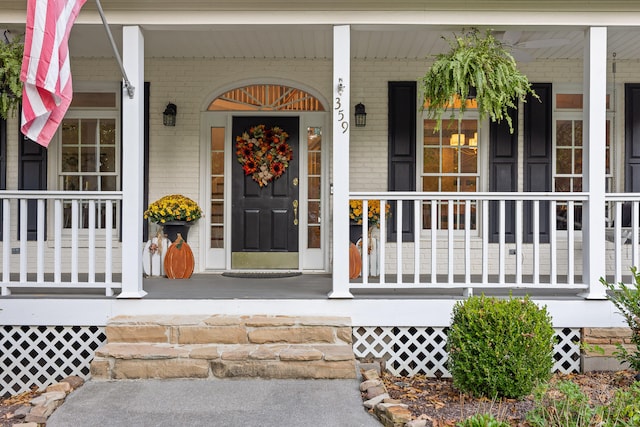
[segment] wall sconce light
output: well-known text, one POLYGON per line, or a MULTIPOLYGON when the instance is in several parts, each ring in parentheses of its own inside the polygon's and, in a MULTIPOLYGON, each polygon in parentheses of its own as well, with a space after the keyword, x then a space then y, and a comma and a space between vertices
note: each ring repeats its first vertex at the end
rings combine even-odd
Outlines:
POLYGON ((163 124, 166 126, 176 126, 177 107, 174 103, 168 103, 163 113, 163 124))
POLYGON ((452 134, 450 138, 450 145, 452 146, 456 146, 458 145, 463 146, 465 143, 465 134, 459 134, 455 133, 457 134, 452 134))
POLYGON ((366 125, 366 111, 365 107, 362 103, 358 103, 355 107, 355 123, 356 127, 365 127, 366 125))

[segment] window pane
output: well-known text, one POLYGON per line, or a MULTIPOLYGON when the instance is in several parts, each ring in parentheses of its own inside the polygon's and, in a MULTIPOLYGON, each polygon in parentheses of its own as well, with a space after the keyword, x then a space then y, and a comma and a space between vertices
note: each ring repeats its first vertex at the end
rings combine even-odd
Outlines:
POLYGON ((582 192, 582 178, 574 178, 573 181, 573 191, 576 192, 582 192))
POLYGON ((309 202, 308 205, 308 222, 310 225, 313 224, 320 224, 320 203, 318 202, 309 202))
POLYGON ((224 196, 224 177, 220 176, 216 176, 218 177, 212 177, 211 186, 211 198, 214 199, 222 199, 224 196))
POLYGON ((223 245, 224 239, 224 231, 223 226, 212 226, 211 229, 211 248, 222 248, 225 246, 223 245))
POLYGON ((224 172, 224 152, 213 152, 211 155, 211 162, 212 160, 211 169, 211 173, 214 174, 223 174, 224 172))
POLYGON ((583 109, 583 94, 556 94, 556 108, 561 109, 583 109))
POLYGON ((115 120, 103 119, 100 122, 100 145, 114 145, 114 147, 116 143, 115 120))
POLYGON ((72 191, 78 191, 80 188, 79 181, 79 177, 77 176, 64 176, 63 190, 72 191))
POLYGON ((577 120, 575 121, 574 122, 574 130, 575 128, 574 137, 574 145, 577 146, 582 146, 583 142, 582 138, 583 132, 582 120, 577 120))
POLYGON ((560 192, 567 192, 571 191, 571 178, 566 178, 558 177, 560 178, 556 178, 556 187, 555 191, 560 192))
POLYGON ((568 120, 558 120, 556 123, 556 146, 571 146, 573 143, 573 130, 572 121, 568 120))
POLYGON ((320 234, 321 228, 318 226, 312 226, 308 227, 308 248, 321 248, 321 241, 320 234))
POLYGON ((117 176, 103 176, 101 179, 101 191, 116 191, 117 189, 116 184, 117 180, 117 176))
POLYGON ((461 157, 461 173, 477 173, 477 149, 465 148, 460 149, 461 157))
POLYGON ((442 150, 442 173, 454 173, 458 172, 458 160, 457 155, 459 150, 455 148, 443 147, 442 150))
POLYGON ((556 161, 556 174, 572 174, 572 149, 556 149, 557 156, 556 161))
POLYGON ((95 147, 88 147, 84 148, 81 148, 81 172, 96 172, 97 170, 96 159, 95 155, 96 151, 95 147))
POLYGON ((220 127, 219 128, 211 127, 211 149, 215 151, 224 151, 224 128, 220 127))
POLYGON ((309 127, 308 130, 308 151, 321 151, 322 135, 322 127, 309 127))
POLYGON ((460 178, 461 183, 460 188, 461 193, 462 192, 475 192, 477 189, 476 177, 468 177, 464 176, 460 178))
POLYGON ((78 157, 78 151, 76 147, 62 147, 61 156, 61 166, 62 172, 79 172, 78 157))
POLYGON ((439 191, 439 185, 438 187, 439 179, 440 178, 433 176, 426 176, 428 177, 423 177, 423 191, 428 192, 432 192, 439 191))
POLYGON ((223 202, 212 202, 211 205, 211 223, 214 224, 222 224, 223 222, 224 206, 223 202))
POLYGON ((62 123, 62 131, 61 135, 62 137, 62 145, 74 145, 79 143, 78 137, 79 125, 79 121, 72 119, 64 119, 62 123))
POLYGON ((436 173, 440 172, 439 168, 440 158, 440 147, 424 147, 424 166, 423 168, 425 173, 436 173))
POLYGON ((457 178, 455 177, 442 177, 441 180, 442 184, 441 191, 446 192, 454 192, 458 190, 457 187, 457 178))
POLYGON ((424 145, 440 145, 440 134, 433 131, 436 126, 437 122, 434 120, 424 120, 424 145))
POLYGON ((309 164, 308 165, 308 173, 311 175, 320 175, 321 173, 321 153, 319 152, 310 152, 308 155, 309 164))
POLYGON ((320 184, 321 180, 320 177, 309 177, 309 181, 308 196, 311 199, 320 199, 320 184))
POLYGON ((80 143, 83 145, 96 145, 96 138, 97 120, 93 119, 83 119, 81 122, 81 139, 80 143))
POLYGON ((576 174, 582 174, 582 158, 583 150, 581 149, 577 149, 575 150, 574 159, 575 167, 574 169, 576 174))
POLYGON ((100 172, 116 172, 116 147, 100 147, 100 172))

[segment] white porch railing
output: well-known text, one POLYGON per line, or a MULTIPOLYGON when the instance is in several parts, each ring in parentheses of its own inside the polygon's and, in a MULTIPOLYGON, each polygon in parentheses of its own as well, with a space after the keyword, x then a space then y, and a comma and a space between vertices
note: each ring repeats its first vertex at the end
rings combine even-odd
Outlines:
POLYGON ((629 286, 633 279, 630 274, 630 266, 639 266, 640 260, 640 195, 627 193, 608 193, 606 199, 609 221, 608 220, 607 240, 613 243, 613 256, 607 255, 608 264, 607 273, 607 280, 617 283, 624 282, 629 286))
MULTIPOLYGON (((387 202, 396 209, 388 222, 384 209, 380 209, 379 237, 368 234, 368 223, 363 223, 361 247, 369 248, 371 238, 376 239, 376 245, 371 245, 377 252, 362 257, 362 271, 370 272, 371 261, 379 265, 379 271, 349 281, 348 289, 405 288, 446 289, 462 289, 469 295, 474 289, 493 288, 515 289, 532 288, 572 290, 586 290, 590 286, 582 280, 582 257, 577 255, 581 251, 583 235, 581 220, 582 204, 589 199, 585 193, 437 193, 415 192, 350 192, 350 200, 363 200, 363 212, 367 212, 368 200, 380 200, 383 207, 387 202), (388 241, 388 224, 395 224, 395 230, 411 230, 414 237, 412 242, 403 242, 402 233, 396 233, 394 240, 388 241), (403 209, 413 209, 413 224, 403 224, 403 209), (507 221, 513 221, 513 236, 507 237, 507 221), (529 218, 530 229, 524 237, 525 215, 529 218), (547 230, 541 230, 541 220, 547 218, 547 230), (513 214, 508 214, 507 204, 513 205, 513 214), (490 227, 491 216, 495 226, 490 227)), ((637 201, 633 208, 639 209, 637 201)))
POLYGON ((0 191, 2 211, 2 279, 0 283, 2 296, 11 295, 11 288, 104 288, 106 296, 113 296, 113 289, 121 288, 121 282, 114 282, 114 264, 119 266, 121 259, 117 233, 122 192, 115 192, 23 191, 0 191), (35 230, 28 230, 29 217, 36 218, 35 230))

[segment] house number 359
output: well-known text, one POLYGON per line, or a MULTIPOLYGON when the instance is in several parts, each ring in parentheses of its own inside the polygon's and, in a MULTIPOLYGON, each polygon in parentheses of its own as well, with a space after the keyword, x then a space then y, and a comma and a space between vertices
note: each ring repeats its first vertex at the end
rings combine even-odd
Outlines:
POLYGON ((349 123, 345 116, 343 107, 342 106, 342 100, 340 95, 336 99, 336 105, 335 109, 337 112, 337 120, 340 125, 343 131, 342 132, 343 134, 346 133, 349 127, 349 123))

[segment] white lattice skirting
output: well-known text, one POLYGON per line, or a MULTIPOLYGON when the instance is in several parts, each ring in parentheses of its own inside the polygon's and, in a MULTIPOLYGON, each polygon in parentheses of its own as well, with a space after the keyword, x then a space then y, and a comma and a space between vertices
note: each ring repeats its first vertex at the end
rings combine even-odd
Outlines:
MULTIPOLYGON (((446 352, 447 328, 417 327, 353 327, 353 334, 354 341, 353 346, 356 357, 362 359, 380 359, 386 361, 386 369, 394 375, 411 376, 418 374, 424 374, 435 377, 451 377, 446 367, 448 356, 446 352)), ((556 328, 556 344, 554 348, 554 371, 564 373, 580 372, 580 329, 556 328)))
POLYGON ((94 358, 95 350, 106 341, 104 327, 26 326, 1 326, 0 331, 0 398, 26 391, 33 387, 43 388, 67 376, 74 375, 87 379, 90 373, 89 368, 90 361, 94 358))
MULTIPOLYGON (((1 326, 0 331, 0 397, 23 392, 33 387, 43 388, 69 375, 76 375, 87 379, 90 373, 89 365, 96 351, 106 340, 103 327, 23 326, 1 326)), ((389 371, 395 375, 409 376, 421 373, 433 376, 451 376, 445 366, 447 361, 446 344, 446 328, 416 327, 353 327, 354 346, 355 357, 365 359, 384 359, 389 371)), ((555 362, 554 370, 564 373, 580 372, 580 329, 556 328, 555 362)))

